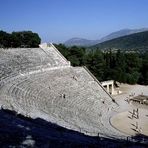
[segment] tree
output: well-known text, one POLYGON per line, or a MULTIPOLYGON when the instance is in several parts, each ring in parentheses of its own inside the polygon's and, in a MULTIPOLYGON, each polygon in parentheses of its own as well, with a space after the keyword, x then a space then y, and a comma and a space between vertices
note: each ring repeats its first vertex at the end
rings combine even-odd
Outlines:
POLYGON ((61 44, 54 44, 54 45, 62 54, 63 56, 64 54, 65 58, 69 58, 68 57, 70 53, 69 49, 63 44, 59 43, 61 44))
POLYGON ((93 52, 89 52, 86 57, 87 57, 87 60, 84 61, 86 61, 85 63, 89 70, 96 76, 98 80, 102 81, 103 79, 104 71, 105 61, 104 63, 103 53, 99 50, 97 50, 93 52))
POLYGON ((10 34, 6 33, 8 32, 0 31, 0 47, 6 48, 4 47, 9 47, 10 43, 9 41, 10 39, 10 34))
POLYGON ((142 65, 140 70, 141 74, 139 79, 139 83, 142 84, 148 85, 148 51, 143 54, 142 55, 142 65))
POLYGON ((116 81, 125 83, 126 81, 126 62, 125 53, 124 53, 119 50, 118 50, 116 54, 116 56, 115 65, 114 72, 113 77, 114 75, 113 79, 116 81))
POLYGON ((0 31, 0 47, 6 48, 11 47, 15 47, 13 48, 20 47, 38 47, 39 43, 40 45, 41 40, 38 34, 36 33, 34 33, 30 31, 14 32, 11 33, 13 34, 9 34, 3 31, 0 31))
POLYGON ((85 48, 74 46, 70 48, 69 51, 68 60, 71 61, 72 65, 75 66, 80 66, 84 65, 84 60, 85 52, 85 48))
POLYGON ((21 47, 38 47, 39 43, 40 45, 41 40, 37 33, 34 33, 30 31, 24 31, 20 32, 14 32, 12 33, 12 37, 14 40, 16 46, 21 47), (18 42, 16 45, 16 40, 18 42))

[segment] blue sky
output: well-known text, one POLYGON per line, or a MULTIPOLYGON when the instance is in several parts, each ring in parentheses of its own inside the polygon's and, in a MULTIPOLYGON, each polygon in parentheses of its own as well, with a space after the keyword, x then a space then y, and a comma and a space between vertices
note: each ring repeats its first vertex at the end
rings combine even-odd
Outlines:
POLYGON ((80 37, 90 39, 98 39, 114 31, 127 28, 135 29, 148 27, 148 0, 0 0, 0 29, 8 32, 17 31, 27 30, 31 30, 38 33, 42 39, 42 42, 62 42, 73 37, 80 37))

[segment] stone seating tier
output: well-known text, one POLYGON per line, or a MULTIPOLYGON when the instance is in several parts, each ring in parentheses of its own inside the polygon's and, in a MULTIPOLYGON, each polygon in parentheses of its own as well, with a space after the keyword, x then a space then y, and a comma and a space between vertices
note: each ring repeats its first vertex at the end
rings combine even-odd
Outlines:
POLYGON ((65 66, 70 66, 70 62, 66 61, 56 53, 55 49, 52 48, 54 47, 49 47, 45 49, 37 48, 30 48, 6 49, 8 50, 0 49, 0 80, 3 79, 4 79, 12 74, 17 73, 32 72, 30 71, 40 70, 48 68, 60 67, 65 66))
POLYGON ((97 80, 88 72, 86 68, 80 67, 74 67, 70 66, 70 62, 65 59, 57 50, 52 44, 49 45, 45 44, 39 48, 7 49, 8 50, 0 49, 0 104, 3 108, 7 108, 15 111, 29 117, 34 118, 39 117, 62 126, 70 129, 79 131, 89 135, 98 135, 98 133, 105 136, 114 137, 126 136, 115 129, 111 125, 109 120, 111 116, 114 111, 111 109, 116 109, 117 105, 113 101, 110 95, 106 93, 106 92, 97 80))
POLYGON ((73 129, 92 135, 97 135, 98 133, 112 136, 118 133, 109 123, 109 113, 108 108, 115 106, 111 99, 104 91, 85 70, 84 68, 79 67, 75 68, 71 67, 66 67, 68 68, 57 69, 30 75, 22 76, 5 85, 3 88, 5 91, 5 96, 18 111, 28 116, 31 116, 30 112, 35 116, 39 116, 35 113, 38 112, 43 115, 45 119, 56 123, 68 128, 73 129), (108 122, 108 124, 105 123, 108 122))

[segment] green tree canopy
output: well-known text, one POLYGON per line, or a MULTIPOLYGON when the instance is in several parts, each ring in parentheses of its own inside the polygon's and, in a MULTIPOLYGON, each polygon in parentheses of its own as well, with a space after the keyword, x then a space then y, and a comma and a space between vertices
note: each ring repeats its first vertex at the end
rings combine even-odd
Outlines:
POLYGON ((112 79, 119 82, 133 84, 139 83, 142 84, 147 84, 148 86, 148 52, 142 53, 136 52, 138 51, 127 52, 118 50, 115 52, 110 49, 106 52, 104 52, 98 49, 96 50, 90 50, 88 51, 81 47, 77 47, 75 46, 71 47, 67 47, 61 44, 57 45, 56 46, 65 57, 70 61, 73 66, 80 66, 84 65, 88 67, 88 68, 96 77, 99 81, 103 81, 112 79))
POLYGON ((4 48, 13 47, 38 47, 39 43, 40 45, 41 40, 38 34, 36 33, 31 32, 33 31, 25 31, 17 32, 13 32, 10 34, 7 33, 3 31, 0 31, 0 46, 4 48))

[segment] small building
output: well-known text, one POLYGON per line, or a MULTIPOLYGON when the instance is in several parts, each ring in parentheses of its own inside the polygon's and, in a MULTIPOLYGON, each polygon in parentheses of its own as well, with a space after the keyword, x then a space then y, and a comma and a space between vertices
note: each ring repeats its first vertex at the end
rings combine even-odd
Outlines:
POLYGON ((111 95, 115 94, 114 87, 114 80, 107 80, 109 81, 105 81, 101 82, 102 86, 108 91, 106 92, 110 93, 111 95))

